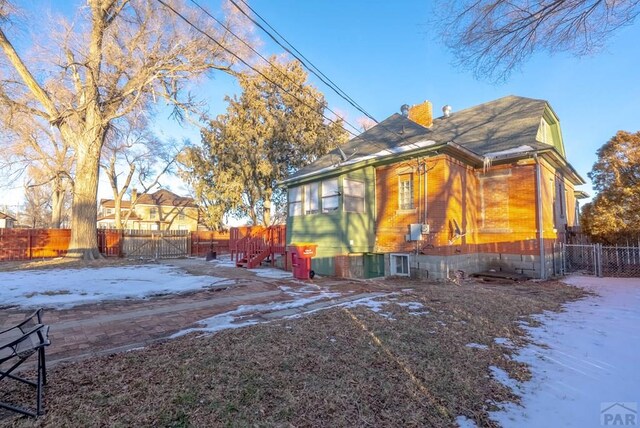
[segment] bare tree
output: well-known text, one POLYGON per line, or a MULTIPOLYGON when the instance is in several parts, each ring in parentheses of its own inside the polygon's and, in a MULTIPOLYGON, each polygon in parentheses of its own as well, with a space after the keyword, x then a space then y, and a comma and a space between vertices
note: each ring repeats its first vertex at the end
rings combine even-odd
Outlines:
POLYGON ((102 168, 109 181, 113 193, 115 209, 115 229, 122 229, 127 222, 135 206, 136 200, 131 200, 129 208, 123 221, 122 214, 122 200, 134 180, 141 189, 140 195, 147 193, 159 184, 159 180, 163 175, 173 172, 178 152, 177 147, 170 141, 164 141, 158 138, 150 131, 148 121, 143 114, 128 117, 118 121, 117 125, 112 127, 109 132, 103 150, 102 161, 102 168))
POLYGON ((609 36, 622 26, 631 25, 640 12, 640 1, 570 0, 549 0, 539 1, 517 0, 465 0, 461 1, 439 1, 437 8, 436 26, 440 29, 446 44, 455 53, 459 65, 474 71, 476 76, 496 81, 503 80, 535 51, 560 52, 570 52, 580 56, 592 53, 603 47, 609 36))
POLYGON ((28 170, 28 187, 35 187, 44 186, 47 190, 46 194, 50 196, 51 215, 49 227, 60 229, 65 198, 72 188, 73 182, 72 176, 73 152, 70 146, 64 143, 55 129, 51 128, 41 121, 35 121, 26 115, 15 112, 6 112, 1 110, 0 124, 2 128, 0 135, 11 142, 1 155, 0 167, 10 171, 4 174, 13 177, 9 182, 14 183, 28 170))
MULTIPOLYGON (((47 228, 51 209, 51 199, 47 187, 42 185, 36 185, 36 186, 27 184, 24 191, 25 199, 24 206, 19 219, 20 223, 25 224, 32 228, 47 228)), ((37 174, 37 171, 32 168, 30 168, 29 174, 37 174)))
POLYGON ((191 80, 213 70, 229 71, 233 59, 224 48, 229 45, 227 32, 218 31, 207 17, 178 0, 87 0, 87 5, 80 10, 79 21, 72 24, 61 18, 57 26, 61 30, 45 34, 51 54, 28 64, 16 50, 5 33, 6 19, 0 29, 0 45, 10 66, 5 67, 6 78, 0 85, 0 103, 46 121, 59 131, 63 141, 75 150, 75 181, 72 210, 72 233, 68 256, 92 259, 100 257, 97 247, 96 228, 98 176, 102 148, 111 122, 134 112, 150 108, 160 97, 183 111, 198 108, 187 87, 191 80), (212 40, 189 23, 204 31, 217 41, 212 40))

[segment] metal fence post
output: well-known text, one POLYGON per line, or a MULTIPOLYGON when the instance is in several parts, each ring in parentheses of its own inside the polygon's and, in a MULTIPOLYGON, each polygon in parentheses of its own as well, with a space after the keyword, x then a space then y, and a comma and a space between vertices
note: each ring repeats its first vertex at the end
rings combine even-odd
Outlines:
POLYGON ((598 271, 597 276, 602 278, 603 274, 603 260, 602 253, 603 255, 602 248, 602 244, 597 244, 596 250, 597 254, 597 267, 598 271))

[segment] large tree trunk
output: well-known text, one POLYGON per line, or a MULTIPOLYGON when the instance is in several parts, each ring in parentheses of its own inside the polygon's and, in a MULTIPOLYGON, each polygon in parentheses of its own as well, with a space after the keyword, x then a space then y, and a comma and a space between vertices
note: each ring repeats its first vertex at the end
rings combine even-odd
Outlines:
POLYGON ((115 224, 115 228, 119 230, 123 229, 122 216, 121 211, 121 207, 122 197, 116 192, 114 195, 114 201, 115 215, 114 220, 115 224))
POLYGON ((58 230, 61 226, 63 206, 64 206, 64 199, 65 191, 61 176, 56 176, 53 182, 52 201, 52 209, 50 227, 58 230))
POLYGON ((67 257, 88 260, 102 258, 97 245, 97 197, 99 174, 99 165, 100 153, 104 137, 104 130, 95 135, 85 135, 78 143, 75 184, 73 196, 72 215, 72 232, 67 257))

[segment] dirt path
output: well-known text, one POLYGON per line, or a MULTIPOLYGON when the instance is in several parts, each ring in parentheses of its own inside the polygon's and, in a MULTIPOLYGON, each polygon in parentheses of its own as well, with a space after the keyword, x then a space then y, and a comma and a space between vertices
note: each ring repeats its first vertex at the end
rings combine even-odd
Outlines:
MULTIPOLYGON (((170 294, 142 300, 122 300, 88 304, 66 309, 45 309, 44 321, 51 326, 50 335, 53 344, 47 349, 47 358, 50 365, 58 363, 137 348, 169 337, 177 332, 197 326, 198 321, 235 310, 241 306, 268 308, 262 313, 250 313, 247 317, 262 321, 304 311, 304 304, 314 308, 332 304, 328 300, 357 298, 377 288, 375 284, 344 280, 328 279, 305 282, 288 278, 259 277, 265 271, 240 269, 223 264, 204 263, 198 259, 182 259, 163 262, 178 267, 193 275, 211 275, 230 279, 233 285, 210 288, 204 291, 182 294, 170 294), (277 302, 296 302, 296 298, 305 300, 294 309, 269 311, 269 305, 278 307, 277 302), (331 295, 324 295, 328 289, 332 290, 331 295)), ((0 313, 0 328, 16 324, 30 311, 21 309, 3 309, 0 313)))

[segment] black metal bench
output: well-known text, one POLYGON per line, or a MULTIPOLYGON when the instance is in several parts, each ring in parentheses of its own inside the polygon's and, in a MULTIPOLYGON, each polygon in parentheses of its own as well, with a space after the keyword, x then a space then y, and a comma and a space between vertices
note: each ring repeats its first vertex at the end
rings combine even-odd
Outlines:
POLYGON ((47 383, 46 376, 45 347, 51 343, 48 337, 49 326, 42 323, 42 316, 43 311, 41 307, 18 324, 0 332, 0 383, 9 379, 21 382, 36 387, 36 404, 35 411, 15 404, 0 401, 0 407, 12 411, 26 415, 36 417, 43 414, 42 404, 43 386, 47 383), (12 373, 17 369, 33 355, 37 355, 37 380, 30 380, 12 373))

